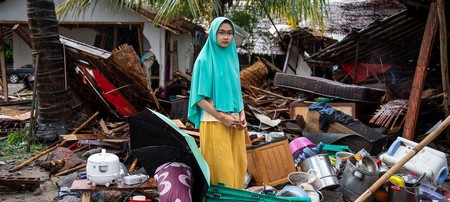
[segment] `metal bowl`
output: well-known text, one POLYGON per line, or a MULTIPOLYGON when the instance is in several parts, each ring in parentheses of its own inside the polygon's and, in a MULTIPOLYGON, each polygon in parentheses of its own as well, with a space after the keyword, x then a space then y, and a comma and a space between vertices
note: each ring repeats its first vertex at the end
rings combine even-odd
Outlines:
POLYGON ((310 173, 304 172, 293 172, 288 175, 288 179, 292 185, 300 186, 305 183, 309 184, 310 185, 315 189, 313 190, 319 190, 322 188, 322 184, 320 180, 316 177, 311 175, 310 173), (313 177, 317 178, 312 181, 313 182, 308 183, 309 179, 313 177))

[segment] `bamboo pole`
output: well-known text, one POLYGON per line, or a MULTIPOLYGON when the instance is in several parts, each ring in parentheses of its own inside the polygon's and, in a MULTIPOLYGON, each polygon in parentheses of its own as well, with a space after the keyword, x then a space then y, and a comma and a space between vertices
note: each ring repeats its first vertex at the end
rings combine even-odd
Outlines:
POLYGON ((138 158, 135 158, 133 162, 132 163, 132 164, 129 169, 128 172, 131 173, 134 169, 136 166, 138 162, 138 158))
POLYGON ((84 145, 78 148, 73 150, 74 154, 75 153, 79 151, 83 150, 89 147, 88 145, 84 145))
POLYGON ((383 185, 386 180, 395 173, 416 154, 433 140, 440 134, 445 130, 450 123, 450 116, 448 116, 437 128, 424 139, 410 151, 402 158, 392 167, 384 174, 367 190, 356 199, 355 202, 363 202, 382 185, 383 185))
POLYGON ((86 168, 86 163, 85 165, 84 163, 80 165, 72 168, 70 169, 65 170, 56 174, 55 176, 58 177, 69 174, 70 173, 77 171, 83 168, 86 168))
POLYGON ((39 54, 36 55, 36 56, 34 68, 34 77, 32 91, 31 114, 30 112, 30 124, 28 132, 28 139, 27 152, 30 152, 31 150, 32 133, 34 128, 35 118, 34 113, 35 115, 35 111, 36 93, 36 82, 35 82, 37 79, 37 72, 39 65, 39 54))
MULTIPOLYGON (((8 171, 10 172, 14 172, 18 170, 27 165, 35 160, 48 153, 63 145, 67 142, 67 140, 63 140, 63 141, 50 148, 49 148, 34 156, 26 161, 8 171)), ((98 112, 95 113, 95 114, 91 116, 91 117, 75 130, 70 134, 75 134, 78 132, 91 121, 100 113, 98 112)), ((60 139, 59 141, 61 141, 60 139)))

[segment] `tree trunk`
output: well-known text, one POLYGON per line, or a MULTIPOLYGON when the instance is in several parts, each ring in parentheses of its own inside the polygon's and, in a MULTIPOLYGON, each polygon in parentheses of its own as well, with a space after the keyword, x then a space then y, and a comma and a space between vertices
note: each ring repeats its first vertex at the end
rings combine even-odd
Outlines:
POLYGON ((37 119, 38 125, 36 135, 38 139, 49 140, 49 141, 57 139, 60 134, 67 134, 67 129, 69 125, 72 115, 71 111, 73 103, 73 98, 70 89, 65 87, 64 60, 63 47, 60 41, 58 29, 58 23, 55 12, 55 6, 52 0, 27 0, 27 12, 30 31, 31 29, 32 56, 34 61, 39 54, 37 74, 35 82, 36 88, 36 94, 38 103, 37 108, 39 112, 37 119))

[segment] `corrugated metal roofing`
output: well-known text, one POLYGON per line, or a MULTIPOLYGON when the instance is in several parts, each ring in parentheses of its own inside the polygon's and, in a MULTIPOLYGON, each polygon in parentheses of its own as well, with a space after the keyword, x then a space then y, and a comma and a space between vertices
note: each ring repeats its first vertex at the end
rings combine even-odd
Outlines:
POLYGON ((326 48, 310 56, 306 61, 320 65, 317 61, 324 62, 330 62, 334 64, 349 63, 355 63, 357 58, 357 62, 378 63, 387 63, 403 65, 415 61, 418 57, 427 17, 428 12, 420 12, 412 13, 406 10, 381 20, 375 21, 365 28, 359 31, 353 31, 341 41, 326 48))

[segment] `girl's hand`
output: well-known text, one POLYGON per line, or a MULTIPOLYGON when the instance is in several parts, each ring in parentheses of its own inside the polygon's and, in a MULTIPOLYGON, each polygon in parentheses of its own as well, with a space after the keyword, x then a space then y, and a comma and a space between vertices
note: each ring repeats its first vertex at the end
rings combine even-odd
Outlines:
POLYGON ((243 109, 239 114, 239 125, 237 125, 238 129, 240 130, 244 130, 247 126, 247 122, 245 117, 245 113, 243 109))
POLYGON ((240 123, 239 119, 236 117, 232 115, 226 113, 220 112, 221 116, 219 119, 223 124, 230 128, 238 126, 240 123))

